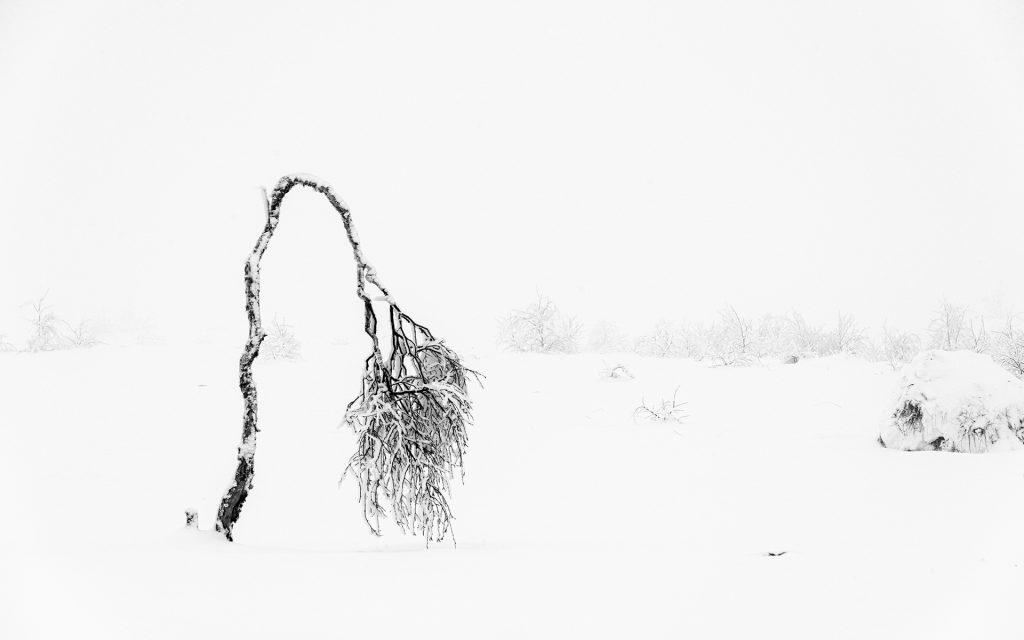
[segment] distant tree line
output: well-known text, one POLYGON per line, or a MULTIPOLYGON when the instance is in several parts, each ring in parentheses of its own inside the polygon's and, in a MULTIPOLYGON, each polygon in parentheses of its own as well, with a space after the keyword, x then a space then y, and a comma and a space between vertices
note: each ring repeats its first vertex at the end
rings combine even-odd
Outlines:
POLYGON ((584 351, 599 353, 633 352, 641 355, 709 361, 721 366, 740 366, 769 361, 795 362, 802 359, 842 354, 855 354, 869 360, 886 362, 896 370, 926 348, 948 350, 969 350, 990 355, 995 361, 1018 377, 1024 377, 1024 321, 1012 315, 1004 318, 996 330, 981 314, 972 314, 968 307, 944 301, 937 306, 925 331, 915 332, 884 326, 874 332, 860 324, 852 314, 840 313, 832 324, 812 324, 796 311, 783 314, 745 315, 732 305, 724 306, 710 323, 658 321, 644 334, 632 338, 613 324, 603 321, 594 323, 584 341, 584 325, 576 317, 563 313, 550 298, 539 293, 537 299, 523 308, 514 310, 500 320, 498 343, 510 351, 540 353, 574 353, 584 351))

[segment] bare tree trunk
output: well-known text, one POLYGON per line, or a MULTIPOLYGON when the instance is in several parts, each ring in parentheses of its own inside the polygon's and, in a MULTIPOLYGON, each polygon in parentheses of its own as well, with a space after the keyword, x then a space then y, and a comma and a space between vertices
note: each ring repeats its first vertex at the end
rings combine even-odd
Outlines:
POLYGON ((357 266, 357 295, 364 301, 366 317, 365 330, 373 342, 374 356, 378 364, 383 365, 376 332, 376 318, 372 311, 370 298, 365 294, 365 283, 369 282, 376 286, 390 303, 390 297, 386 289, 380 285, 374 270, 364 259, 357 236, 352 226, 349 210, 342 200, 336 196, 331 188, 310 176, 296 174, 281 178, 269 196, 265 195, 267 222, 245 265, 244 279, 245 283, 246 307, 249 323, 249 335, 240 359, 239 374, 239 386, 244 400, 242 439, 237 451, 237 465, 233 482, 222 499, 217 515, 216 530, 223 533, 228 540, 232 540, 232 529, 253 486, 256 439, 259 429, 257 425, 257 393, 252 374, 252 366, 267 335, 262 328, 260 310, 260 262, 279 221, 281 205, 286 194, 296 185, 308 187, 324 195, 342 218, 357 266))

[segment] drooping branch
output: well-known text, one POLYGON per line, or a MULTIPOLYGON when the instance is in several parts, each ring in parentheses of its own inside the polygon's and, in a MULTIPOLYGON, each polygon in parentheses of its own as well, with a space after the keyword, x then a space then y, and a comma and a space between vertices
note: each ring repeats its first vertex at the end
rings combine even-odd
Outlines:
POLYGON ((257 393, 251 369, 266 335, 261 325, 259 268, 263 254, 278 224, 282 202, 294 186, 304 186, 322 194, 341 216, 356 264, 356 294, 364 302, 364 330, 372 342, 372 354, 366 359, 361 394, 349 404, 345 419, 359 435, 357 450, 345 470, 359 479, 364 515, 373 533, 380 535, 379 516, 384 510, 381 500, 392 504, 396 521, 403 530, 421 531, 429 539, 441 539, 450 528, 449 483, 455 467, 461 468, 466 442, 465 425, 471 421, 471 407, 466 392, 466 375, 476 373, 463 367, 459 358, 428 330, 401 311, 364 256, 347 207, 329 186, 310 176, 298 174, 283 177, 265 198, 267 223, 245 265, 245 291, 250 333, 240 359, 239 378, 244 404, 242 441, 238 448, 235 478, 222 500, 215 527, 231 541, 232 530, 253 485, 257 424, 257 393), (381 352, 376 316, 365 283, 374 284, 389 307, 391 349, 386 362, 381 352))

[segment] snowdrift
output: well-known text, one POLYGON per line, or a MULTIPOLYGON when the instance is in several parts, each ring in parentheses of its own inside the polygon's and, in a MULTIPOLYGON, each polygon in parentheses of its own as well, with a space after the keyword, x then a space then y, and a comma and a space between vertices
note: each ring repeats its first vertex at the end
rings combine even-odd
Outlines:
POLYGON ((1024 449, 1024 384, 1000 367, 988 356, 967 351, 924 351, 903 369, 899 382, 899 391, 890 414, 881 431, 880 440, 884 447, 905 450, 934 450, 975 453, 992 451, 1024 449))

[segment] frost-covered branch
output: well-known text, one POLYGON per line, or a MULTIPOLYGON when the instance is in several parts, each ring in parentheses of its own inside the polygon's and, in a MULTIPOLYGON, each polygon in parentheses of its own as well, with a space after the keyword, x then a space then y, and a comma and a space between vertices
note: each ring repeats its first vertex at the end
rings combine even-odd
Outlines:
POLYGON ((362 393, 350 404, 344 420, 357 432, 358 445, 345 470, 358 478, 364 514, 373 534, 380 534, 379 518, 390 503, 397 523, 404 531, 421 532, 429 539, 441 539, 450 530, 452 516, 449 501, 449 482, 456 468, 461 469, 466 443, 466 427, 471 420, 471 407, 466 391, 467 374, 474 374, 461 364, 460 358, 427 329, 402 312, 365 258, 347 207, 329 186, 306 174, 284 176, 265 199, 267 222, 245 265, 245 290, 250 333, 240 360, 239 377, 244 403, 242 441, 238 448, 235 478, 221 502, 216 527, 229 539, 253 484, 257 427, 257 395, 251 367, 267 334, 261 325, 259 268, 262 257, 277 226, 284 197, 297 185, 322 193, 342 219, 356 264, 356 293, 364 305, 364 330, 371 342, 372 352, 365 362, 362 393), (366 285, 371 284, 382 294, 373 298, 388 303, 391 343, 388 358, 382 356, 377 320, 366 285))

